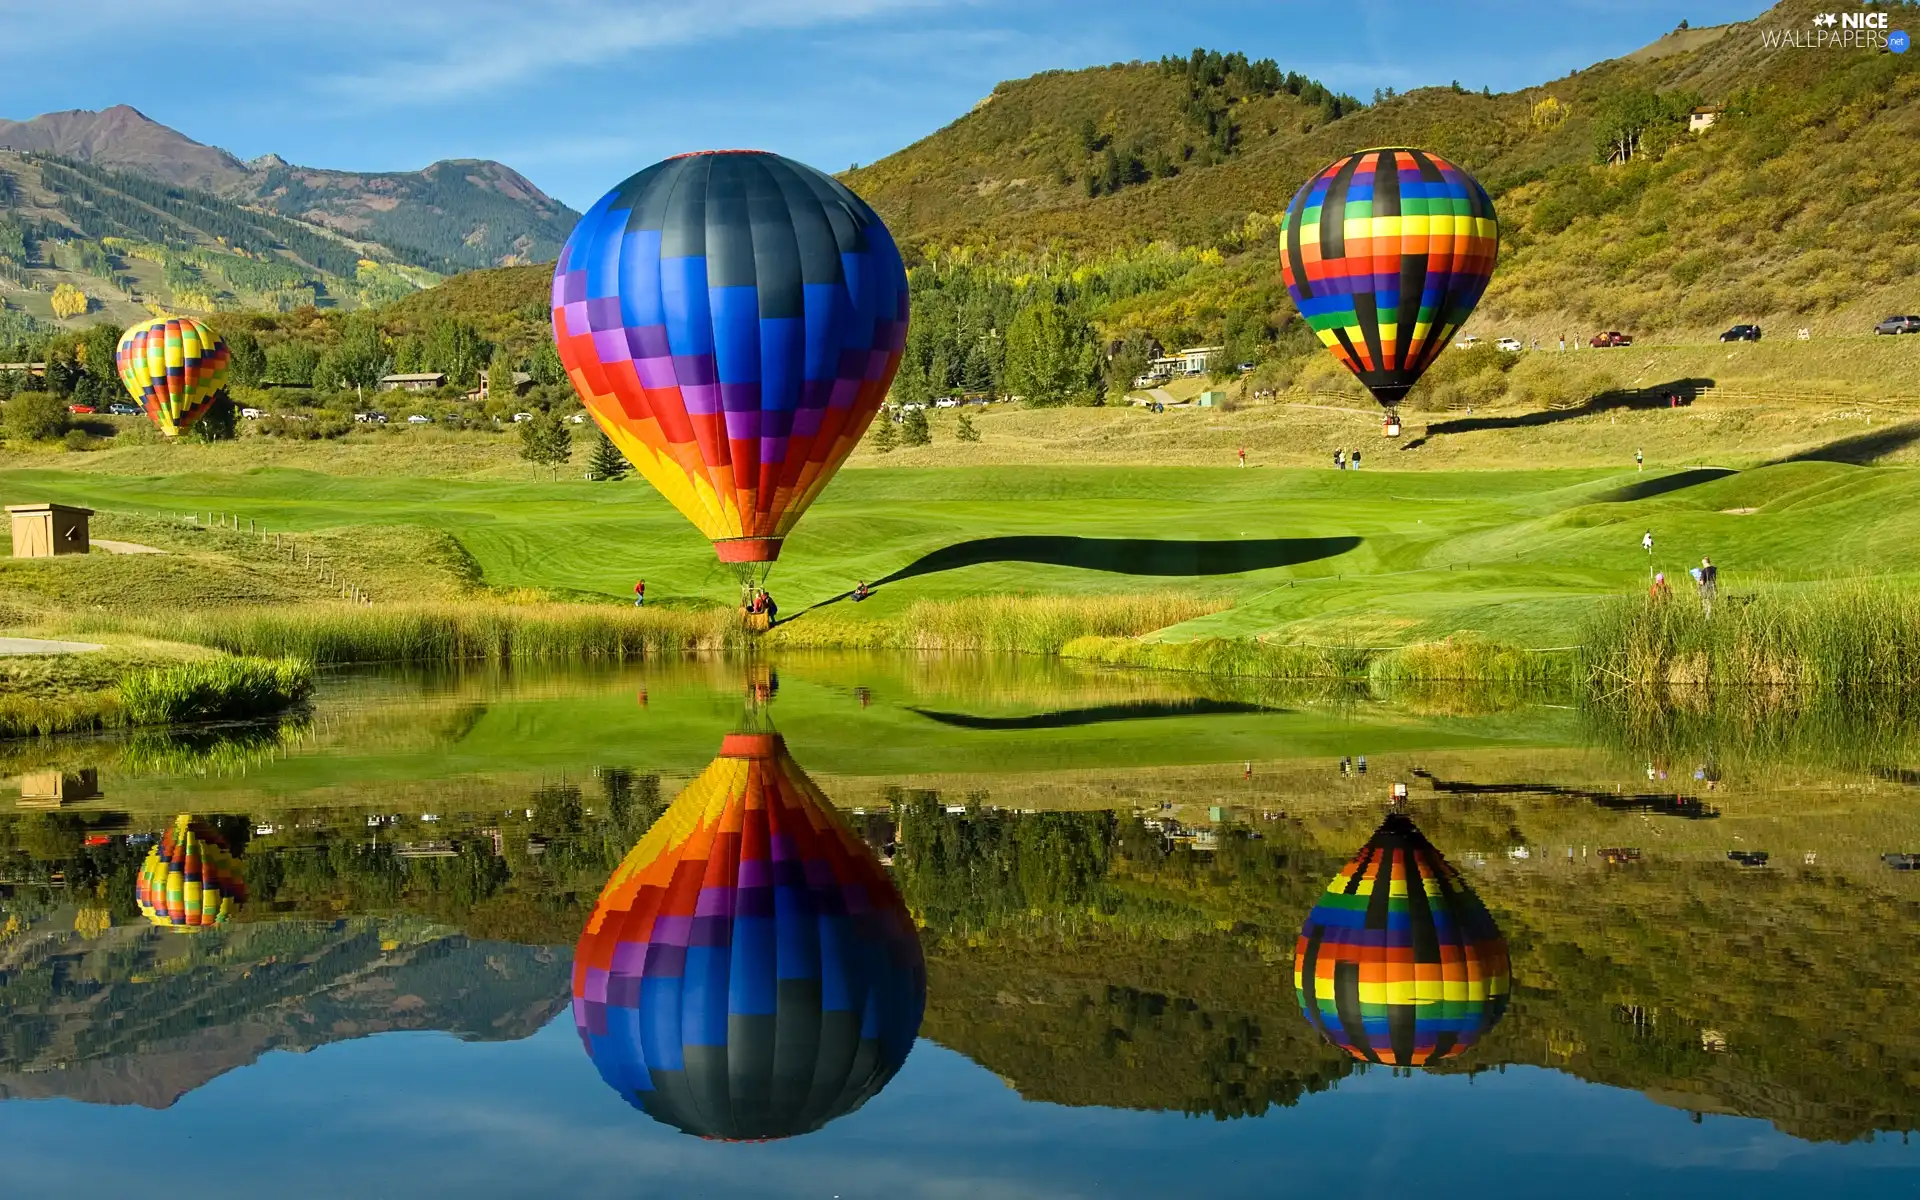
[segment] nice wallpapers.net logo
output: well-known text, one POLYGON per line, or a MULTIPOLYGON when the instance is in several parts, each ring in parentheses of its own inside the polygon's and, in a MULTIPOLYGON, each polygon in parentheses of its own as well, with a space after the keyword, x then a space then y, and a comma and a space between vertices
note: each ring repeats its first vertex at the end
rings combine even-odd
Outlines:
POLYGON ((1907 31, 1890 29, 1889 13, 1868 11, 1864 12, 1831 12, 1814 14, 1810 28, 1761 30, 1762 46, 1776 50, 1865 50, 1905 54, 1911 43, 1907 31))

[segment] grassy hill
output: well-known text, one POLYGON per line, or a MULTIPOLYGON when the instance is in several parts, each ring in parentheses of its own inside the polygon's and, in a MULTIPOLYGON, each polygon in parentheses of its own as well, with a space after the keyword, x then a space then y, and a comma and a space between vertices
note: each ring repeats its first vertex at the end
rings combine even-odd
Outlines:
MULTIPOLYGON (((1156 240, 1216 253, 1225 263, 1190 267, 1217 299, 1189 333, 1216 337, 1235 302, 1250 302, 1277 325, 1289 314, 1271 287, 1277 273, 1275 220, 1301 182, 1332 158, 1369 145, 1413 144, 1443 153, 1475 172, 1494 195, 1503 223, 1502 264, 1481 310, 1480 329, 1544 337, 1601 326, 1698 336, 1736 319, 1811 326, 1817 334, 1858 329, 1887 312, 1920 308, 1910 282, 1920 264, 1920 215, 1907 200, 1920 185, 1920 60, 1909 54, 1767 50, 1762 33, 1810 29, 1816 3, 1788 0, 1750 22, 1664 39, 1642 52, 1515 92, 1490 96, 1428 86, 1337 117, 1288 97, 1220 93, 1226 115, 1244 134, 1234 153, 1182 160, 1177 171, 1092 196, 1077 180, 1093 163, 1078 134, 1088 119, 1111 145, 1157 147, 1190 135, 1185 79, 1154 63, 1045 74, 1003 85, 976 109, 927 139, 843 177, 881 212, 904 243, 927 256, 958 245, 989 256, 1049 249, 1087 261, 1156 240), (1633 161, 1604 166, 1595 148, 1625 98, 1650 96, 1658 102, 1633 161), (1690 136, 1677 117, 1699 102, 1726 106, 1718 125, 1690 136)), ((1139 324, 1165 339, 1179 319, 1169 298, 1194 287, 1186 272, 1129 309, 1095 305, 1090 315, 1110 335, 1139 324)), ((1920 8, 1891 4, 1894 27, 1919 24, 1920 8)))

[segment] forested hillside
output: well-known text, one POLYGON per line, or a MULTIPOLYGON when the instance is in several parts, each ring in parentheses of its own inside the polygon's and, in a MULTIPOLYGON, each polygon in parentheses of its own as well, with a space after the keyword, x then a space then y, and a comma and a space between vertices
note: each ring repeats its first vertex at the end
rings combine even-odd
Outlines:
POLYGON ((0 306, 44 320, 76 320, 91 314, 124 322, 147 315, 149 303, 175 310, 251 309, 283 312, 306 306, 379 304, 431 285, 460 264, 413 247, 358 241, 317 225, 237 204, 212 194, 64 158, 0 151, 0 306))
POLYGON ((513 170, 490 160, 446 160, 415 172, 354 173, 295 166, 272 154, 245 164, 224 151, 195 141, 124 105, 97 112, 78 110, 0 124, 0 340, 18 340, 23 314, 67 322, 95 312, 122 322, 144 314, 149 304, 193 311, 375 305, 397 299, 459 270, 553 259, 578 216, 513 170))
MULTIPOLYGON (((1492 192, 1502 221, 1502 261, 1471 331, 1547 341, 1604 327, 1697 339, 1740 319, 1856 336, 1884 313, 1920 309, 1912 284, 1920 265, 1920 55, 1768 47, 1766 36, 1810 29, 1818 4, 1789 0, 1753 21, 1719 29, 1679 31, 1639 53, 1498 96, 1443 84, 1350 107, 1282 74, 1278 91, 1264 65, 1201 50, 1186 59, 1048 74, 1003 85, 972 111, 926 140, 843 177, 884 215, 914 263, 915 327, 901 386, 909 396, 995 387, 1060 400, 1115 392, 1152 347, 1227 341, 1230 361, 1287 360, 1310 345, 1287 331, 1294 313, 1278 281, 1278 223, 1294 190, 1326 162, 1362 147, 1402 144, 1433 149, 1472 170, 1492 192), (1702 105, 1721 109, 1712 128, 1690 134, 1686 115, 1702 105)), ((1920 23, 1920 5, 1890 4, 1893 28, 1920 23)))

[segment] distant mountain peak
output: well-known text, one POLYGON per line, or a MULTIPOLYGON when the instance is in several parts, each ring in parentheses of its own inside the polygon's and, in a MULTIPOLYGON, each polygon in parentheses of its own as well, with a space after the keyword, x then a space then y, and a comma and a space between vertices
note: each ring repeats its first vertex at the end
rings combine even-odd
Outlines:
POLYGON ((245 166, 228 152, 199 142, 157 122, 132 106, 121 104, 97 111, 77 109, 45 114, 23 121, 0 120, 0 148, 52 154, 117 170, 131 171, 172 184, 217 191, 244 176, 245 166))
POLYGON ((79 109, 46 114, 23 121, 0 120, 0 149, 47 154, 215 194, 224 199, 326 227, 349 238, 425 251, 461 268, 553 258, 578 215, 508 166, 485 159, 448 158, 416 171, 345 171, 299 166, 272 152, 246 162, 167 127, 129 105, 120 104, 98 111, 79 109))

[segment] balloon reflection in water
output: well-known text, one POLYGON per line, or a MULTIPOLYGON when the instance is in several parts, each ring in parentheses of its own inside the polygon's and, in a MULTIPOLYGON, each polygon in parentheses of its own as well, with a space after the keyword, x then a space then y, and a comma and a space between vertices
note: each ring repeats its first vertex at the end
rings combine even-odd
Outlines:
POLYGON ((1335 877, 1303 925, 1295 954, 1295 987, 1304 1015, 1331 1043, 1363 1061, 1407 1068, 1458 1055, 1472 1046, 1504 1016, 1511 986, 1507 943, 1486 907, 1405 814, 1391 813, 1360 852, 1335 877))
POLYGON ((810 1132, 855 1109, 881 1090, 903 1064, 917 1035, 925 1007, 925 967, 917 932, 897 890, 871 851, 852 834, 774 734, 731 734, 714 762, 686 788, 608 880, 577 946, 573 981, 574 1017, 584 1045, 605 1081, 646 1113, 689 1134, 727 1140, 771 1139, 810 1132))
POLYGON ((248 896, 237 859, 212 827, 188 814, 180 814, 147 856, 136 880, 136 899, 141 912, 156 925, 181 930, 194 930, 224 923, 248 896))

